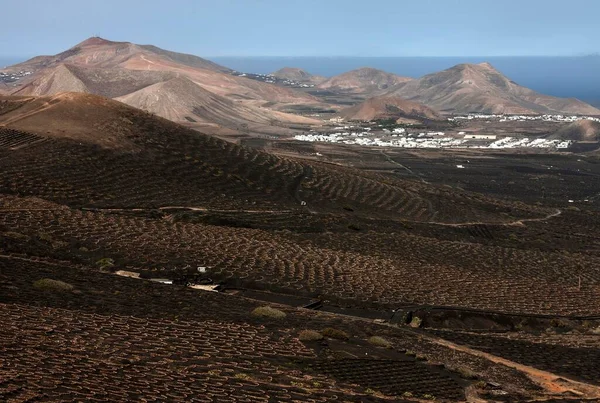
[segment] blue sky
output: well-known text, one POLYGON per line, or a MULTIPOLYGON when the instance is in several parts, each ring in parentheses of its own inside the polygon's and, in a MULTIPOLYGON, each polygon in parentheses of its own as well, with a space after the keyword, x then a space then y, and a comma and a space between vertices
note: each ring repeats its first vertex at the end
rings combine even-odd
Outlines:
POLYGON ((119 0, 22 0, 16 1, 0 0, 2 19, 0 26, 0 59, 58 53, 89 37, 97 34, 108 39, 155 45, 171 50, 206 56, 477 56, 512 55, 582 55, 600 52, 600 1, 596 0, 349 0, 119 0))

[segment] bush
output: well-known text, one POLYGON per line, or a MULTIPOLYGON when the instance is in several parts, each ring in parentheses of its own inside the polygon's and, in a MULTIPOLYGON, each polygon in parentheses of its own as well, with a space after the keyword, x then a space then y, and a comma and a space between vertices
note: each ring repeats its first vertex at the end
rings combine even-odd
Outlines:
POLYGON ((62 292, 71 291, 75 288, 72 285, 61 281, 46 278, 38 280, 33 283, 33 287, 39 290, 47 291, 62 292))
POLYGON ((255 317, 267 318, 276 319, 282 319, 286 317, 286 313, 282 311, 268 306, 263 306, 265 307, 259 307, 255 309, 251 312, 251 315, 255 317))
POLYGON ((465 379, 472 380, 478 379, 478 375, 473 371, 468 368, 464 367, 460 367, 456 370, 460 375, 461 377, 465 379))
POLYGON ((312 330, 304 330, 299 333, 299 340, 304 341, 319 341, 323 339, 324 337, 320 332, 312 330))
POLYGON ((101 269, 103 269, 114 266, 114 260, 110 258, 104 258, 102 259, 101 259, 96 262, 96 266, 101 269))
POLYGON ((414 315, 409 325, 414 328, 418 328, 421 327, 422 323, 422 319, 414 315))
POLYGON ((390 342, 384 338, 379 336, 373 336, 368 339, 369 343, 375 346, 387 348, 392 348, 392 346, 391 342, 390 342))
POLYGON ((349 335, 345 332, 341 330, 332 328, 327 328, 322 331, 322 335, 326 337, 335 339, 344 340, 349 340, 349 335))
POLYGON ((52 236, 49 234, 45 233, 41 232, 43 233, 38 233, 37 238, 45 242, 51 243, 53 240, 52 236))

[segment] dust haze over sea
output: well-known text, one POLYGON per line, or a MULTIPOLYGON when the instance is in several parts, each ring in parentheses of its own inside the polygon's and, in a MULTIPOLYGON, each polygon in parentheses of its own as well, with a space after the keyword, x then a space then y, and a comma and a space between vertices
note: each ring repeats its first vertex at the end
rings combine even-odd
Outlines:
POLYGON ((571 57, 540 56, 498 57, 215 57, 209 58, 217 63, 242 72, 267 74, 284 67, 299 67, 315 75, 331 76, 362 67, 371 67, 394 73, 402 76, 417 77, 440 71, 461 63, 472 63, 489 62, 502 73, 519 84, 545 94, 561 97, 574 97, 600 107, 600 54, 591 56, 571 57))

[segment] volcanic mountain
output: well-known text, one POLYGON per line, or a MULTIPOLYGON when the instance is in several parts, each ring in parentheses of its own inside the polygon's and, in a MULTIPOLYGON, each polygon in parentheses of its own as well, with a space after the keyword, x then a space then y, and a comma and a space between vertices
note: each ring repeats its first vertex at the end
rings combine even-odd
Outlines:
POLYGON ((412 78, 403 77, 390 73, 372 68, 360 68, 332 77, 317 86, 318 88, 347 93, 356 94, 363 94, 367 96, 373 96, 378 95, 392 87, 401 83, 411 82, 412 78))
MULTIPOLYGON (((91 93, 114 98, 132 95, 126 98, 131 105, 141 108, 148 104, 140 94, 132 94, 145 88, 144 96, 166 99, 165 95, 151 92, 163 90, 164 85, 156 85, 182 77, 217 96, 209 96, 204 92, 203 102, 197 105, 198 109, 218 109, 205 114, 205 118, 222 115, 223 97, 237 101, 249 109, 256 109, 250 115, 257 116, 259 107, 268 102, 270 109, 276 109, 280 106, 314 104, 319 102, 316 98, 304 93, 266 83, 229 74, 231 70, 199 57, 167 51, 150 45, 138 45, 127 42, 114 42, 95 37, 87 40, 62 53, 52 56, 40 56, 10 67, 4 71, 32 71, 31 75, 21 80, 12 92, 16 95, 50 95, 70 91, 91 93), (214 105, 207 101, 216 101, 214 105)), ((190 95, 182 95, 181 99, 171 91, 169 95, 170 109, 175 110, 189 109, 190 95)), ((277 121, 295 123, 301 120, 297 116, 275 113, 277 121)), ((181 113, 166 113, 167 108, 158 108, 164 116, 172 118, 186 116, 181 113)), ((273 119, 269 110, 261 107, 262 121, 273 119)), ((235 122, 244 115, 234 108, 231 113, 235 122)), ((212 122, 220 125, 224 124, 224 119, 212 122)))
POLYGON ((309 83, 318 84, 324 82, 328 78, 320 76, 313 75, 300 68, 285 67, 272 73, 272 75, 280 79, 286 80, 290 80, 303 83, 309 83))
POLYGON ((393 119, 402 121, 413 120, 437 120, 442 119, 442 116, 434 110, 422 104, 397 97, 391 96, 379 96, 367 100, 359 104, 341 111, 340 115, 346 119, 351 120, 360 120, 367 121, 383 119, 393 119))
POLYGON ((530 89, 521 86, 507 78, 488 63, 479 64, 461 64, 438 73, 427 75, 419 79, 398 84, 387 93, 421 103, 441 111, 457 113, 466 113, 473 112, 503 114, 560 113, 600 115, 600 110, 576 99, 563 99, 540 94, 530 89))

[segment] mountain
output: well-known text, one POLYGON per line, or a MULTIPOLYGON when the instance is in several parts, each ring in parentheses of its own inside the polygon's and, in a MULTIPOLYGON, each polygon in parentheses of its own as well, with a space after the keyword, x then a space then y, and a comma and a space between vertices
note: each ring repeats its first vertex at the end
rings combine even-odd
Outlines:
POLYGON ((183 77, 178 77, 154 84, 115 99, 137 108, 151 112, 173 121, 181 121, 211 123, 226 127, 238 127, 249 122, 267 125, 273 120, 281 120, 293 123, 300 123, 309 124, 318 122, 300 116, 285 114, 267 109, 260 109, 251 105, 246 106, 240 103, 207 91, 187 78, 183 77))
MULTIPOLYGON (((193 100, 200 101, 196 109, 215 109, 213 116, 223 116, 223 97, 246 107, 245 114, 232 109, 232 120, 219 119, 209 123, 238 122, 243 115, 254 115, 253 121, 257 120, 259 107, 263 116, 260 121, 277 120, 284 123, 295 123, 309 120, 275 111, 293 105, 320 104, 319 100, 303 92, 229 74, 231 70, 199 57, 164 50, 151 45, 138 45, 127 42, 115 42, 95 37, 82 42, 66 51, 53 56, 39 56, 3 70, 7 72, 26 71, 33 73, 18 80, 16 88, 11 86, 11 93, 17 95, 53 95, 63 92, 85 92, 115 98, 123 97, 136 106, 149 105, 148 99, 153 96, 165 100, 169 98, 162 94, 151 92, 174 86, 173 84, 157 85, 182 77, 214 95, 183 97, 181 103, 188 105, 173 104, 170 109, 161 107, 156 109, 165 117, 175 119, 188 114, 181 112, 173 113, 173 110, 191 109, 189 103, 193 100), (214 101, 212 108, 206 101, 214 101), (143 94, 133 94, 144 89, 143 94)), ((172 91, 168 97, 175 100, 172 91)), ((208 119, 209 113, 203 116, 208 119)))
POLYGON ((271 74, 277 78, 284 80, 289 80, 297 82, 306 83, 318 84, 324 82, 327 78, 320 76, 313 75, 300 68, 285 67, 281 69, 276 71, 271 74))
POLYGON ((232 70, 196 56, 167 51, 151 45, 139 45, 128 42, 119 42, 107 40, 99 37, 91 37, 65 51, 53 56, 38 56, 13 66, 8 67, 7 70, 16 70, 35 71, 45 68, 54 67, 62 63, 91 67, 111 67, 124 66, 130 63, 134 63, 139 60, 143 60, 147 63, 152 63, 156 57, 166 63, 181 64, 189 67, 222 72, 228 72, 232 70), (149 60, 144 57, 153 58, 149 60))
POLYGON ((442 116, 434 110, 422 104, 397 97, 391 96, 379 96, 367 100, 359 104, 341 111, 340 115, 346 119, 351 120, 359 120, 368 121, 382 119, 393 119, 405 121, 408 120, 437 120, 442 119, 442 116))
POLYGON ((540 94, 521 86, 507 78, 488 63, 480 64, 461 64, 438 73, 427 75, 419 79, 402 83, 389 91, 387 95, 399 96, 414 101, 419 102, 441 111, 457 113, 466 113, 473 112, 503 114, 559 113, 600 115, 599 110, 581 101, 574 99, 563 99, 540 94))
POLYGON ((411 82, 412 78, 403 77, 390 73, 372 68, 361 68, 332 77, 318 85, 318 88, 323 89, 354 94, 363 94, 372 96, 377 95, 392 87, 401 83, 411 82))
POLYGON ((584 119, 569 124, 551 135, 550 138, 564 140, 587 141, 600 141, 600 123, 595 121, 584 119))

